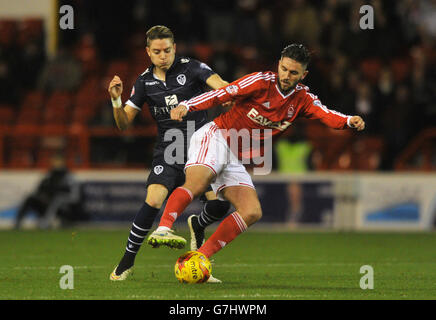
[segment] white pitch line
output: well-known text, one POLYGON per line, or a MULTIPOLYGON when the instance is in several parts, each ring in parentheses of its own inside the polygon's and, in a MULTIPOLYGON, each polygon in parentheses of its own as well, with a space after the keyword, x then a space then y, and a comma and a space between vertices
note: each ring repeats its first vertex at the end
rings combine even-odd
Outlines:
MULTIPOLYGON (((243 299, 256 298, 313 298, 313 295, 309 295, 275 294, 239 294, 241 295, 233 294, 235 295, 230 294, 218 295, 214 294, 214 299, 219 298, 226 299, 245 298, 243 299)), ((165 296, 147 295, 130 295, 126 296, 122 295, 109 296, 105 295, 104 298, 105 300, 118 299, 131 299, 156 300, 169 299, 165 296)), ((57 296, 33 296, 23 297, 19 300, 25 300, 29 299, 34 300, 54 300, 58 299, 62 300, 66 298, 69 299, 78 299, 82 300, 87 298, 82 295, 65 295, 65 297, 61 295, 57 296)), ((193 299, 198 300, 202 300, 201 296, 189 295, 177 295, 173 297, 175 301, 180 300, 193 299)))
MULTIPOLYGON (((324 267, 333 266, 331 267, 340 266, 360 266, 364 262, 336 263, 316 263, 306 262, 304 263, 281 263, 265 264, 262 266, 269 267, 303 267, 307 266, 324 267)), ((223 264, 211 264, 220 268, 258 268, 258 264, 254 263, 253 264, 245 263, 223 264)), ((14 270, 55 270, 60 269, 61 265, 57 266, 18 266, 11 268, 14 270)), ((113 269, 113 266, 107 265, 95 265, 85 266, 82 265, 78 266, 71 266, 75 269, 113 269)), ((138 269, 150 269, 150 266, 154 268, 160 268, 171 267, 171 264, 156 264, 152 263, 149 265, 138 265, 133 268, 138 269)), ((414 262, 407 261, 409 262, 376 262, 377 265, 386 265, 413 264, 414 262)), ((422 264, 424 263, 429 264, 436 264, 436 262, 419 262, 422 264)), ((10 267, 4 267, 0 266, 0 270, 4 269, 10 270, 10 267)))
MULTIPOLYGON (((269 267, 298 267, 310 265, 315 266, 347 266, 358 265, 362 263, 350 263, 338 264, 320 263, 316 264, 310 263, 279 263, 277 264, 265 264, 262 266, 269 267)), ((13 267, 13 270, 55 270, 60 269, 61 265, 57 266, 19 266, 13 267)), ((217 264, 221 268, 245 268, 249 267, 258 268, 258 264, 252 263, 254 264, 217 264)), ((110 266, 94 265, 89 266, 71 266, 75 269, 109 269, 114 268, 110 266)), ((151 264, 152 267, 163 268, 171 266, 170 264, 151 264)), ((141 265, 133 267, 136 269, 150 268, 150 266, 141 265)), ((0 267, 0 269, 11 269, 8 267, 0 267)))

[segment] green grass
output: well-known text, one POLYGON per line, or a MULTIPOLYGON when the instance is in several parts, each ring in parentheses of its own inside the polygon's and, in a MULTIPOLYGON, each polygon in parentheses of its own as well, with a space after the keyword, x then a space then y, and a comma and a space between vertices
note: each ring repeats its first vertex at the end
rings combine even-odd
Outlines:
POLYGON ((173 268, 176 259, 185 250, 153 249, 144 244, 137 257, 134 276, 130 279, 122 282, 109 282, 109 275, 123 254, 129 228, 122 230, 68 230, 44 232, 38 231, 0 231, 0 299, 134 299, 185 300, 208 299, 227 300, 252 299, 271 300, 306 299, 436 299, 436 233, 330 233, 318 232, 278 233, 249 230, 214 256, 213 274, 222 280, 223 284, 205 284, 193 285, 179 284, 174 277, 173 268), (71 265, 74 269, 74 290, 60 290, 59 281, 63 275, 59 272, 61 265, 71 265), (374 290, 362 290, 359 285, 360 279, 363 275, 359 273, 361 265, 371 265, 374 270, 374 290))

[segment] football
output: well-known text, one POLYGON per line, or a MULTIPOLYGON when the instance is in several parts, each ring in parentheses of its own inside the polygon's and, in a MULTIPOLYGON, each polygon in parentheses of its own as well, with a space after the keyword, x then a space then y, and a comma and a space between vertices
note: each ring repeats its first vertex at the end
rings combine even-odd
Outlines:
POLYGON ((175 265, 175 275, 179 282, 184 283, 202 283, 206 282, 209 278, 212 271, 212 267, 209 259, 203 254, 199 252, 195 251, 188 251, 178 258, 175 265))

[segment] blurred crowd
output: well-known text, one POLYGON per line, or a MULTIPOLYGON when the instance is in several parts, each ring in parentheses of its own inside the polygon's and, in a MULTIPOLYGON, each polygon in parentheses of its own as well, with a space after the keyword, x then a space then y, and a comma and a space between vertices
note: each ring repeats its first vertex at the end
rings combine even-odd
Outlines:
MULTIPOLYGON (((175 32, 178 54, 197 58, 207 63, 227 81, 232 81, 250 72, 276 69, 280 52, 285 45, 294 42, 303 43, 312 51, 313 57, 305 83, 329 107, 347 114, 359 114, 366 120, 367 128, 364 135, 380 137, 383 141, 383 151, 375 169, 393 170, 395 159, 420 131, 436 125, 436 0, 361 1, 341 0, 192 0, 106 2, 77 0, 61 1, 59 5, 70 4, 75 10, 75 30, 60 30, 58 54, 50 58, 45 53, 44 34, 35 32, 35 27, 27 27, 34 32, 16 32, 27 36, 14 36, 10 39, 2 32, 0 55, 0 102, 1 106, 19 106, 26 92, 36 88, 47 94, 57 90, 79 92, 84 83, 88 85, 98 78, 95 89, 102 98, 95 113, 87 119, 88 125, 114 125, 107 99, 105 88, 113 70, 125 76, 126 88, 130 88, 134 80, 149 65, 144 50, 146 29, 157 24, 167 25, 175 32), (359 23, 362 15, 359 10, 363 4, 370 4, 374 10, 374 29, 361 30, 359 23), (109 67, 113 61, 124 61, 127 66, 118 63, 118 69, 109 67)), ((151 120, 145 115, 138 125, 146 125, 151 120)), ((300 140, 306 139, 304 130, 297 135, 300 140)), ((100 146, 98 155, 104 158, 104 148, 100 146)))

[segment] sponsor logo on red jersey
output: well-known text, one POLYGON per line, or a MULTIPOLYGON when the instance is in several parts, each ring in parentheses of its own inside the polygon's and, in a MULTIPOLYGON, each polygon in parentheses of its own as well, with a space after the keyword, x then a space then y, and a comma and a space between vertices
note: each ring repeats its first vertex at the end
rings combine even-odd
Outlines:
POLYGON ((254 122, 263 126, 275 129, 282 131, 285 131, 291 124, 290 122, 286 121, 272 121, 260 114, 259 113, 255 108, 253 108, 247 113, 247 117, 254 122))

